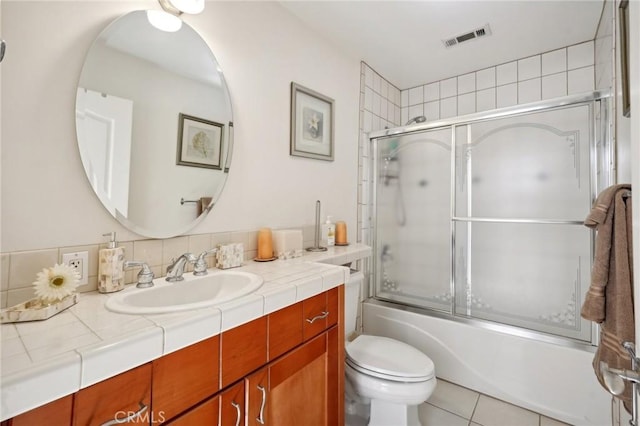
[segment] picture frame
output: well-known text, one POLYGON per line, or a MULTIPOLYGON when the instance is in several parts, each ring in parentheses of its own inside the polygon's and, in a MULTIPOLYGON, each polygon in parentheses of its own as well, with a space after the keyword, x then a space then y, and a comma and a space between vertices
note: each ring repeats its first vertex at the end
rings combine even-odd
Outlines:
POLYGON ((622 113, 624 117, 630 117, 630 83, 629 79, 630 75, 629 48, 629 29, 628 0, 622 0, 619 5, 619 25, 620 47, 621 80, 622 100, 622 113))
POLYGON ((177 152, 176 164, 178 165, 214 169, 221 170, 221 149, 222 145, 224 124, 180 113, 179 118, 177 152))
POLYGON ((291 81, 291 120, 290 143, 290 155, 329 161, 334 161, 334 100, 313 90, 291 81))

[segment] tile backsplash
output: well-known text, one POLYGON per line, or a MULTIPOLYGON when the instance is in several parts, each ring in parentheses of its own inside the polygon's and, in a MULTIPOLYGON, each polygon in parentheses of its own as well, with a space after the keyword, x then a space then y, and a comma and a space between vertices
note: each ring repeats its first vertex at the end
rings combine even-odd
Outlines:
MULTIPOLYGON (((83 246, 59 247, 28 251, 20 251, 0 254, 0 307, 4 308, 16 305, 34 297, 33 284, 38 272, 57 263, 62 263, 63 254, 72 252, 89 251, 89 263, 88 284, 79 287, 79 292, 97 291, 98 277, 98 251, 107 244, 92 244, 83 246)), ((166 275, 166 268, 174 257, 186 252, 198 254, 219 244, 243 243, 245 262, 257 256, 257 230, 190 235, 166 239, 147 239, 131 241, 120 241, 119 245, 125 247, 125 260, 145 261, 158 278, 166 275)), ((287 227, 287 229, 297 228, 303 230, 304 248, 314 244, 315 229, 313 225, 287 227)), ((125 269, 125 284, 136 283, 139 268, 125 269)), ((209 267, 215 267, 214 256, 210 255, 207 259, 209 267)), ((186 270, 193 271, 193 265, 189 265, 186 270)))

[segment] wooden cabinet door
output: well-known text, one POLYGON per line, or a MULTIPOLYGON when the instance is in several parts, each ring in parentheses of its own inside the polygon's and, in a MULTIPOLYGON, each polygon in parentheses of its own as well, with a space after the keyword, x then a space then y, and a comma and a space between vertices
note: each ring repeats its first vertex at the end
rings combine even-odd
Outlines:
POLYGON ((216 396, 209 399, 197 406, 193 408, 169 422, 165 425, 176 426, 218 426, 219 414, 220 397, 216 396))
MULTIPOLYGON (((329 365, 337 359, 330 353, 338 348, 331 348, 331 341, 335 344, 338 340, 328 338, 331 330, 316 337, 269 365, 269 388, 267 393, 266 414, 266 425, 273 426, 331 426, 343 424, 343 416, 339 415, 338 410, 344 405, 339 402, 343 399, 342 394, 334 393, 336 387, 333 382, 340 379, 330 376, 330 372, 336 372, 336 366, 329 365)), ((253 417, 250 412, 249 419, 253 417)))
POLYGON ((109 422, 120 420, 127 424, 151 424, 153 417, 150 407, 151 397, 152 364, 148 363, 88 387, 81 390, 75 394, 73 413, 73 425, 79 426, 96 425, 102 425, 109 422), (129 418, 128 422, 123 420, 129 418))
POLYGON ((245 389, 244 382, 242 381, 224 391, 220 395, 220 426, 240 426, 245 424, 245 389))
POLYGON ((153 361, 153 382, 152 391, 153 411, 157 417, 161 416, 167 420, 171 419, 182 412, 212 396, 219 390, 219 336, 215 336, 164 356, 153 361))
POLYGON ((259 426, 274 423, 266 423, 269 416, 269 395, 270 391, 269 380, 269 368, 265 367, 246 378, 245 383, 246 407, 246 426, 259 426))
POLYGON ((70 426, 72 418, 73 395, 69 395, 16 416, 6 421, 2 422, 2 426, 32 426, 36 425, 59 426, 70 426))

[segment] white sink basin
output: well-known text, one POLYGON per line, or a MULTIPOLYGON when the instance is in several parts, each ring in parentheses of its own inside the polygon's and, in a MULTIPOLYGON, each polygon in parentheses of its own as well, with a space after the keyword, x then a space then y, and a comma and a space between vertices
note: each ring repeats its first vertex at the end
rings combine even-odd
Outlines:
POLYGON ((237 271, 216 271, 200 277, 196 277, 191 273, 184 273, 185 280, 173 283, 165 281, 165 277, 154 279, 154 287, 141 289, 134 287, 125 290, 109 297, 105 305, 108 310, 121 313, 134 314, 153 314, 175 312, 208 307, 233 300, 251 293, 259 288, 263 282, 262 277, 252 273, 237 271))

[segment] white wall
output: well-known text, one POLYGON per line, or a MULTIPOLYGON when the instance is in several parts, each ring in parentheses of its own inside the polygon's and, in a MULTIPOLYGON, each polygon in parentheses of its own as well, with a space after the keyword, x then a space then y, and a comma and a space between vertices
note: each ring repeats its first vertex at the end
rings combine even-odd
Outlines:
MULTIPOLYGON (((355 240, 357 207, 358 115, 360 64, 314 34, 278 4, 271 2, 208 2, 202 15, 183 17, 209 44, 220 64, 230 89, 234 111, 235 138, 233 163, 225 191, 213 211, 191 234, 254 229, 262 226, 281 227, 313 223, 315 218, 315 200, 323 201, 323 215, 332 214, 335 220, 345 220, 349 226, 349 240, 355 240), (291 80, 335 99, 335 161, 329 162, 289 156, 289 101, 291 80)), ((3 37, 8 42, 8 53, 2 63, 2 84, 1 242, 2 252, 96 243, 102 240, 101 233, 115 230, 121 240, 139 239, 109 216, 92 191, 85 177, 76 144, 74 115, 75 91, 85 55, 94 39, 114 18, 133 10, 157 7, 153 2, 31 2, 3 0, 1 4, 3 37)))

